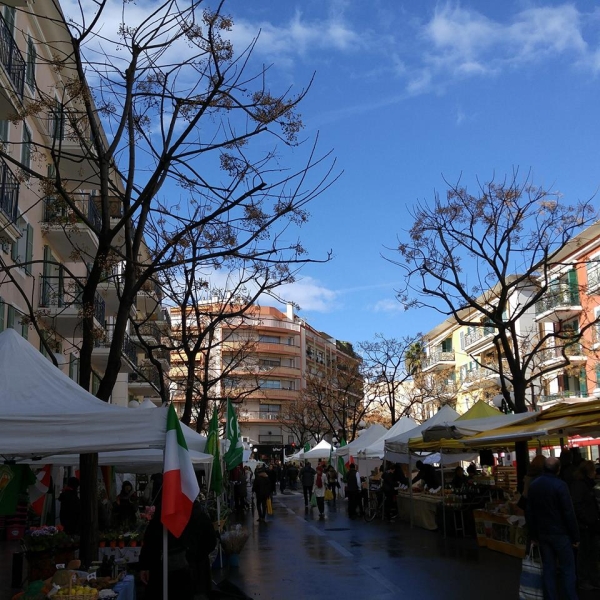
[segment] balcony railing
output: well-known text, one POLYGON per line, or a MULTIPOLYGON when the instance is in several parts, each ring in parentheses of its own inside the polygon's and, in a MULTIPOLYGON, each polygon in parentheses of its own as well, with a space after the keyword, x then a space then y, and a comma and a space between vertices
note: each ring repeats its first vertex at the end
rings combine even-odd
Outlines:
POLYGON ((431 354, 424 360, 422 368, 425 369, 439 363, 453 363, 455 360, 455 351, 439 351, 431 354))
POLYGON ((25 60, 17 46, 16 42, 8 25, 4 18, 0 14, 0 61, 4 67, 17 93, 21 99, 23 98, 26 64, 25 60))
MULTIPOLYGON (((51 224, 64 225, 74 224, 80 221, 79 217, 67 203, 60 199, 52 197, 46 197, 44 200, 44 211, 43 218, 44 222, 51 224)), ((101 226, 101 216, 95 203, 92 196, 88 196, 82 199, 75 200, 76 207, 91 224, 96 231, 100 230, 101 226)))
POLYGON ((472 345, 481 340, 488 337, 492 336, 495 330, 493 327, 487 326, 483 326, 475 329, 466 334, 463 339, 465 348, 472 345))
POLYGON ((588 278, 588 289, 594 289, 600 286, 600 266, 596 266, 593 270, 589 271, 587 276, 588 278))
POLYGON ((544 395, 540 395, 537 402, 539 404, 546 404, 552 402, 559 402, 567 398, 579 397, 584 398, 588 398, 588 392, 580 391, 563 391, 552 394, 544 395))
MULTIPOLYGON (((81 299, 82 293, 81 284, 76 280, 70 277, 56 276, 49 276, 41 275, 40 298, 40 306, 44 308, 54 307, 63 308, 74 306, 81 310, 81 299)), ((105 321, 105 302, 101 295, 96 292, 94 299, 94 317, 96 321, 103 324, 105 321)))
POLYGON ((260 420, 281 421, 281 414, 274 412, 252 411, 241 411, 239 415, 240 420, 260 420))
POLYGON ((539 315, 551 310, 561 307, 570 306, 579 306, 580 302, 579 293, 578 289, 576 289, 566 286, 556 290, 549 291, 540 301, 536 302, 535 309, 536 315, 539 315))
POLYGON ((14 223, 17 219, 18 213, 19 182, 12 172, 4 158, 0 157, 0 210, 8 217, 10 221, 14 223))
MULTIPOLYGON (((131 340, 127 332, 125 334, 122 347, 122 353, 132 364, 137 365, 137 350, 135 345, 131 340)), ((113 339, 114 329, 114 324, 105 325, 105 335, 94 342, 94 347, 99 348, 110 348, 113 339)))
POLYGON ((147 382, 151 384, 160 390, 160 375, 157 369, 152 366, 147 366, 140 369, 139 368, 139 372, 134 372, 129 374, 129 382, 132 383, 143 382, 147 382))

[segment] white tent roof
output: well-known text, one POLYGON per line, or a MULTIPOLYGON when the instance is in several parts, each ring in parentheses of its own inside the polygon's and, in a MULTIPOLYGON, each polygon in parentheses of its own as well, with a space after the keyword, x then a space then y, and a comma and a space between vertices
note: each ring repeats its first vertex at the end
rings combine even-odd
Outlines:
POLYGON ((407 431, 414 429, 418 424, 410 418, 405 416, 398 421, 386 432, 372 443, 359 451, 359 458, 376 458, 383 459, 384 455, 384 448, 385 440, 397 437, 398 436, 407 431))
POLYGON ((327 441, 323 439, 313 448, 309 452, 304 452, 302 458, 306 460, 313 459, 318 459, 329 458, 332 447, 327 441))
POLYGON ((389 460, 399 460, 398 455, 407 454, 408 450, 408 442, 410 439, 421 435, 423 431, 433 425, 447 423, 455 421, 460 416, 457 412, 446 404, 438 412, 425 422, 418 426, 410 430, 404 432, 394 437, 386 439, 384 443, 385 454, 393 453, 389 460))
POLYGON ((345 446, 336 449, 336 456, 340 456, 345 457, 350 456, 357 457, 359 452, 370 445, 376 440, 382 437, 388 430, 383 426, 379 424, 375 424, 367 429, 362 431, 358 437, 350 443, 345 446))
POLYGON ((57 368, 30 344, 12 329, 0 333, 0 455, 4 458, 45 456, 53 454, 111 451, 141 448, 163 448, 166 434, 166 407, 153 410, 136 410, 107 404, 86 391, 57 368))

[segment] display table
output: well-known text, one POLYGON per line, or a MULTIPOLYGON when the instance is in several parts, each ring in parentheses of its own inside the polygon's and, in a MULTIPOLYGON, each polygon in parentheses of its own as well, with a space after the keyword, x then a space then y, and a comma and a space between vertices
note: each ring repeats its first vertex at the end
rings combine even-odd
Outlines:
POLYGON ((478 509, 473 511, 475 523, 477 540, 478 545, 482 546, 520 558, 525 556, 526 548, 527 534, 523 517, 494 513, 487 511, 478 509))
POLYGON ((104 556, 109 557, 113 556, 117 559, 122 559, 129 563, 135 563, 139 562, 139 557, 141 549, 140 547, 131 547, 117 548, 106 547, 102 548, 99 548, 98 555, 98 560, 102 561, 104 556))
MULTIPOLYGON (((436 516, 437 508, 441 501, 441 496, 430 495, 421 493, 413 493, 412 500, 414 514, 414 518, 413 522, 415 526, 430 530, 437 530, 436 516)), ((410 522, 411 508, 411 497, 410 492, 403 491, 399 491, 397 495, 398 513, 399 520, 410 522)))

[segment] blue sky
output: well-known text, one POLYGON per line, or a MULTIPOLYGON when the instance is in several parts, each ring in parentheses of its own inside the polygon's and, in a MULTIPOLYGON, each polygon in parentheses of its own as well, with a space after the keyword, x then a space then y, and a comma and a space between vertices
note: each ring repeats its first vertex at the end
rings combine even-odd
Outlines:
POLYGON ((321 149, 333 148, 342 176, 335 186, 312 205, 310 222, 302 229, 302 240, 316 258, 331 248, 336 258, 328 264, 306 267, 300 281, 284 293, 301 305, 300 314, 311 324, 336 338, 356 342, 372 339, 377 332, 395 338, 429 329, 444 319, 437 313, 422 309, 404 313, 393 295, 402 273, 381 257, 411 226, 410 208, 418 201, 432 199, 435 191, 445 194, 446 180, 474 186, 477 178, 486 181, 519 169, 524 178, 530 171, 533 182, 563 194, 567 202, 593 197, 600 183, 600 116, 600 11, 590 2, 515 1, 475 2, 312 0, 229 0, 225 8, 234 18, 233 40, 239 48, 261 28, 255 58, 273 65, 270 82, 299 90, 315 71, 315 82, 301 107, 307 139, 319 132, 321 149))

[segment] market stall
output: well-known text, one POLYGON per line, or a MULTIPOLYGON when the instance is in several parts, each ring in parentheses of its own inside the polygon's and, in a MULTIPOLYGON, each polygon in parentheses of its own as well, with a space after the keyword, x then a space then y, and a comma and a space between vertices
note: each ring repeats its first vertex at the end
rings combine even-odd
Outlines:
POLYGON ((418 527, 429 530, 436 530, 438 527, 436 517, 438 506, 441 502, 441 496, 424 493, 412 493, 405 491, 399 491, 397 495, 398 513, 398 518, 403 521, 410 522, 412 512, 412 523, 418 527))

